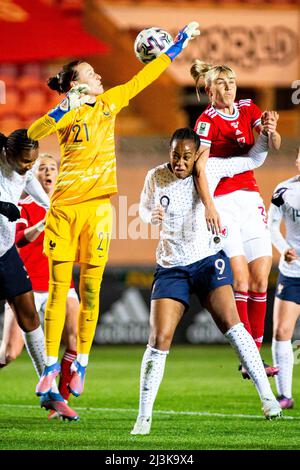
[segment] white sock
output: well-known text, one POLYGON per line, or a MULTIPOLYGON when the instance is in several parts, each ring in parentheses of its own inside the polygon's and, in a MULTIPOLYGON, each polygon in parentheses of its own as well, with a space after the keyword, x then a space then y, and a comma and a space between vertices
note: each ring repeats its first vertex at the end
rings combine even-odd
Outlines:
POLYGON ((88 365, 89 355, 90 354, 85 354, 79 353, 78 355, 77 353, 77 358, 76 358, 78 362, 79 362, 81 366, 86 367, 88 365))
POLYGON ((274 400, 276 399, 271 389, 261 358, 254 340, 244 327, 242 323, 238 323, 229 329, 225 334, 225 336, 229 341, 237 353, 242 363, 247 370, 258 392, 261 399, 268 398, 274 400))
POLYGON ((273 363, 277 365, 280 369, 279 373, 275 377, 275 379, 278 395, 283 395, 288 398, 292 398, 292 381, 294 358, 293 351, 292 347, 291 340, 279 341, 273 338, 272 343, 272 351, 273 363))
POLYGON ((160 385, 163 377, 166 359, 169 351, 163 351, 155 349, 147 345, 147 347, 142 360, 140 376, 140 390, 139 417, 150 417, 152 414, 153 405, 160 385))
POLYGON ((46 360, 45 353, 45 343, 44 334, 41 326, 30 332, 22 332, 26 348, 29 355, 33 363, 35 369, 39 377, 41 376, 44 369, 45 364, 46 360))
POLYGON ((54 356, 47 356, 46 359, 46 366, 48 366, 48 367, 57 363, 58 361, 58 357, 54 356))

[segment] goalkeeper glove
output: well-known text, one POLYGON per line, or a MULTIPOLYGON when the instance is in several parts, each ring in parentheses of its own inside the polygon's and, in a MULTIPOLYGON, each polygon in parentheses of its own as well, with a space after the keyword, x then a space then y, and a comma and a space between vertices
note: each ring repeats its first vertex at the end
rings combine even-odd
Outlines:
POLYGON ((169 56, 171 60, 178 56, 187 45, 189 41, 200 35, 199 24, 199 23, 194 21, 185 26, 182 30, 180 30, 175 39, 173 45, 164 53, 169 56))
POLYGON ((59 104, 56 108, 53 109, 47 114, 51 117, 57 122, 69 111, 78 107, 90 100, 90 96, 87 94, 89 90, 89 86, 85 84, 79 84, 72 87, 63 100, 59 104))
POLYGON ((13 222, 20 218, 20 212, 17 206, 14 204, 10 202, 6 202, 0 201, 0 214, 5 215, 3 216, 7 217, 10 222, 13 222))

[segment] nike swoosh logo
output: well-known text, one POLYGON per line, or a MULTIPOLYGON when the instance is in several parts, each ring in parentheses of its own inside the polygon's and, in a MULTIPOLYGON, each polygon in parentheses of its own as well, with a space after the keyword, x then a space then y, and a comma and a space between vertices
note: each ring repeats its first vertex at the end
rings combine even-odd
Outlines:
POLYGON ((218 280, 226 279, 226 275, 225 277, 217 277, 217 281, 218 280))

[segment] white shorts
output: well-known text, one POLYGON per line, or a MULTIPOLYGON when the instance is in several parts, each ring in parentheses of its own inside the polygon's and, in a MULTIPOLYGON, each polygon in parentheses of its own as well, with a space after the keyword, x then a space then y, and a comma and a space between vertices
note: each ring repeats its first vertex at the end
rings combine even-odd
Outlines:
MULTIPOLYGON (((34 297, 35 306, 40 318, 40 321, 43 322, 46 305, 48 298, 48 292, 40 291, 33 291, 34 297)), ((75 289, 76 288, 70 288, 67 295, 68 298, 74 298, 79 301, 77 293, 75 289)), ((5 306, 5 310, 10 308, 9 304, 6 301, 5 306)))
POLYGON ((222 247, 229 258, 242 255, 246 257, 247 261, 250 262, 260 257, 267 256, 272 256, 272 247, 270 233, 267 224, 267 215, 263 201, 259 193, 252 191, 240 190, 229 194, 215 198, 214 201, 220 216, 223 229, 222 243, 222 247))

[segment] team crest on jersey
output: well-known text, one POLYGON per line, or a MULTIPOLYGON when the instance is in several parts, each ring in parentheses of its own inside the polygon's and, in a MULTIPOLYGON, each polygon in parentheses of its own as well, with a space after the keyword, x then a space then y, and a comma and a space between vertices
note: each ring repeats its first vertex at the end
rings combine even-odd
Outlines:
POLYGON ((210 127, 210 123, 204 122, 199 122, 199 123, 197 127, 197 134, 201 136, 207 137, 209 132, 210 127))
POLYGON ((54 241, 50 240, 49 244, 50 250, 54 250, 55 246, 56 248, 56 243, 54 241))
POLYGON ((239 125, 239 121, 238 121, 231 123, 231 126, 235 128, 236 129, 237 129, 239 125))
POLYGON ((223 226, 221 231, 220 234, 222 237, 223 238, 227 238, 228 234, 228 230, 227 226, 223 226))
POLYGON ((246 141, 245 137, 240 137, 236 139, 238 140, 237 141, 240 147, 244 147, 246 141))

